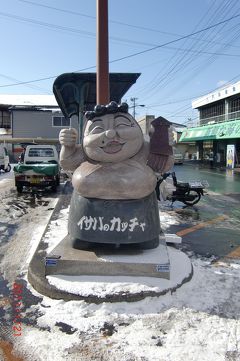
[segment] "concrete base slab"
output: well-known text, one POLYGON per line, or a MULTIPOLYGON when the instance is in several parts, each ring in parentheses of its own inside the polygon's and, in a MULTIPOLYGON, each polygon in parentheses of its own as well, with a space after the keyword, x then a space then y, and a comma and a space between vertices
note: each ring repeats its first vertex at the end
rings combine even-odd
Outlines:
POLYGON ((75 249, 71 247, 70 240, 67 235, 53 250, 50 254, 47 255, 45 265, 45 274, 48 275, 58 274, 71 275, 86 275, 137 276, 156 277, 169 279, 170 275, 170 264, 165 239, 164 237, 160 237, 160 243, 158 247, 153 250, 142 250, 138 247, 133 245, 124 245, 118 248, 108 245, 99 245, 95 247, 90 251, 75 249))
POLYGON ((158 248, 149 250, 132 249, 130 253, 129 246, 114 250, 108 248, 100 247, 92 252, 75 250, 68 244, 69 240, 66 236, 48 255, 47 250, 48 246, 44 241, 51 223, 59 219, 60 211, 66 209, 69 204, 70 199, 69 195, 71 191, 66 187, 64 192, 55 208, 40 242, 30 263, 28 271, 28 279, 31 284, 39 293, 55 299, 74 300, 84 300, 91 303, 137 301, 149 296, 154 297, 173 291, 191 279, 193 273, 191 263, 189 259, 184 253, 177 250, 172 247, 167 247, 163 238, 158 248), (78 284, 77 289, 73 286, 78 284), (93 287, 89 288, 90 283, 93 287))
MULTIPOLYGON (((72 262, 76 262, 73 267, 68 265, 69 259, 63 259, 58 268, 57 273, 62 271, 62 274, 55 274, 52 270, 57 266, 55 265, 45 267, 45 260, 60 260, 54 257, 54 253, 61 250, 67 240, 66 239, 47 256, 43 248, 44 243, 41 241, 30 264, 28 274, 28 279, 34 288, 40 293, 55 299, 74 300, 83 300, 94 303, 109 302, 122 302, 137 301, 147 297, 153 297, 162 295, 174 291, 183 284, 191 279, 193 272, 191 263, 187 255, 173 247, 167 247, 161 244, 156 249, 141 251, 143 254, 126 254, 126 251, 113 254, 113 252, 103 252, 96 254, 92 252, 88 252, 88 261, 84 260, 77 275, 72 274, 81 263, 77 257, 74 250, 69 249, 68 258, 72 258, 72 262), (150 272, 146 267, 147 259, 149 263, 149 267, 163 259, 168 259, 167 267, 171 266, 171 270, 168 267, 169 279, 161 277, 153 277, 150 272), (117 263, 121 263, 117 272, 122 271, 121 275, 113 273, 117 263), (106 264, 110 272, 106 275, 106 264), (96 260, 98 257, 102 257, 100 261, 96 260), (132 262, 138 258, 138 263, 132 262), (144 268, 144 271, 140 268, 141 264, 144 268), (91 274, 91 268, 95 269, 91 274), (125 262, 115 262, 120 260, 125 262), (48 274, 46 276, 46 270, 48 270, 48 274), (93 268, 94 261, 96 263, 93 268), (86 268, 88 272, 86 276, 86 268), (97 275, 97 270, 100 270, 97 275)), ((80 255, 86 257, 86 251, 80 255)))
POLYGON ((50 275, 46 277, 50 285, 58 290, 58 292, 64 292, 69 294, 75 299, 74 297, 79 297, 85 299, 86 301, 95 299, 95 302, 108 301, 112 302, 129 301, 137 301, 146 297, 152 297, 164 295, 168 292, 173 292, 184 283, 190 280, 192 276, 192 266, 188 257, 182 252, 172 247, 167 247, 171 265, 170 280, 155 277, 117 276, 103 276, 83 275, 79 276, 59 275, 50 275))

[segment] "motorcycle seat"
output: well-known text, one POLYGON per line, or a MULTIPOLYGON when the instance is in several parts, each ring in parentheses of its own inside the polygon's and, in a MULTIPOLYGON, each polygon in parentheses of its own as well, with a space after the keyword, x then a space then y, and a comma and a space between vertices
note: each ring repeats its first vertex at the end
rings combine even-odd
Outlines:
POLYGON ((188 183, 180 182, 182 183, 177 183, 177 187, 180 188, 185 188, 189 187, 189 183, 188 183))

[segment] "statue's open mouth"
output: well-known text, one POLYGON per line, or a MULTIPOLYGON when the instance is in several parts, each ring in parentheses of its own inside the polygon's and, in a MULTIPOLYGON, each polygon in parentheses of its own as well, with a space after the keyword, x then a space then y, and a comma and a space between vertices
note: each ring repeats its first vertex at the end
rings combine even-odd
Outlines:
POLYGON ((124 144, 124 143, 122 144, 116 141, 113 141, 109 142, 106 146, 102 147, 102 148, 105 153, 112 154, 119 152, 122 148, 124 144))

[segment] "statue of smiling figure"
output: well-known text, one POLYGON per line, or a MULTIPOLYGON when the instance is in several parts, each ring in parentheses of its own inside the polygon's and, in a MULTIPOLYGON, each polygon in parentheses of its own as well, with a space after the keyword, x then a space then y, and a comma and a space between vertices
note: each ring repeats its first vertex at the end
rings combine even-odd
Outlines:
POLYGON ((77 144, 78 133, 75 129, 64 129, 60 131, 59 139, 62 146, 60 156, 60 162, 63 169, 73 172, 72 182, 74 190, 71 201, 68 225, 68 231, 74 248, 86 249, 93 243, 109 243, 118 245, 125 243, 139 243, 142 248, 153 248, 158 246, 159 242, 160 225, 157 202, 155 193, 156 179, 155 172, 163 173, 172 167, 172 156, 160 143, 156 148, 156 138, 159 134, 155 131, 152 136, 152 144, 145 141, 140 127, 136 121, 128 112, 128 107, 126 103, 119 105, 115 101, 106 106, 97 105, 93 112, 86 112, 82 144, 77 144))

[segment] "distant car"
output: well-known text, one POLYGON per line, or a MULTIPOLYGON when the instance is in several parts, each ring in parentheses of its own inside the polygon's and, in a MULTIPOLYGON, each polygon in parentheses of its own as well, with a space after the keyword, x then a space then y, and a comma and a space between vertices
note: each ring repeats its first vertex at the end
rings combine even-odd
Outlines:
POLYGON ((174 162, 174 164, 183 164, 183 159, 184 159, 183 155, 178 149, 174 148, 173 147, 174 162))
POLYGON ((8 152, 6 148, 6 147, 0 145, 0 170, 4 170, 6 172, 10 172, 11 168, 11 166, 9 162, 9 157, 8 152))

